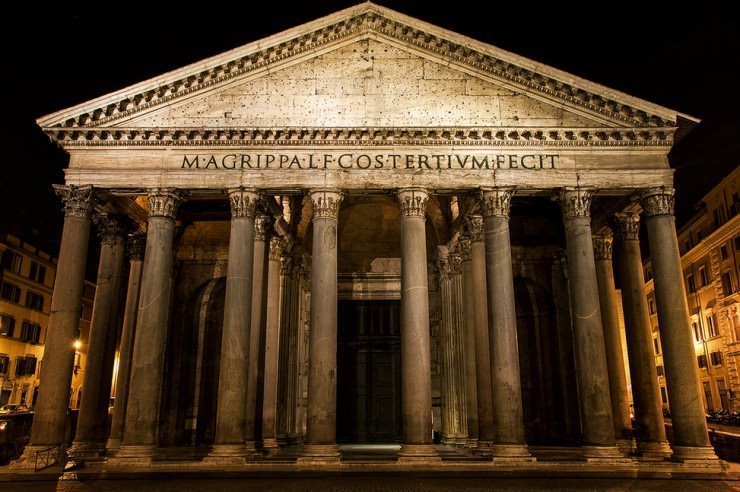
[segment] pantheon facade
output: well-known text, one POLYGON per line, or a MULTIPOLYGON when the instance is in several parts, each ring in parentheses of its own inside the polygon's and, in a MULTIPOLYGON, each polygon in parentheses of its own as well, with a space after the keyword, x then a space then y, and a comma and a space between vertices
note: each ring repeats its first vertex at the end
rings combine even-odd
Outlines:
POLYGON ((588 466, 669 462, 681 466, 716 468, 721 465, 708 439, 675 230, 673 176, 667 156, 674 143, 698 123, 696 119, 370 3, 364 3, 39 119, 41 129, 70 155, 64 183, 56 186, 66 214, 32 438, 17 466, 31 466, 36 452, 63 443, 84 272, 93 225, 101 237, 101 251, 83 394, 71 451, 114 466, 156 463, 166 450, 181 449, 180 460, 246 467, 286 448, 296 449, 295 463, 304 466, 342 463, 341 444, 396 443, 398 464, 441 463, 440 444, 465 449, 493 465, 538 466, 537 446, 568 446, 588 466), (650 249, 671 417, 671 432, 667 439, 642 270, 640 241, 650 249), (627 347, 622 347, 618 317, 623 313, 627 347), (617 306, 614 276, 619 279, 623 302, 617 306), (106 424, 111 391, 115 397, 110 424, 106 424), (627 373, 635 406, 629 407, 627 373))

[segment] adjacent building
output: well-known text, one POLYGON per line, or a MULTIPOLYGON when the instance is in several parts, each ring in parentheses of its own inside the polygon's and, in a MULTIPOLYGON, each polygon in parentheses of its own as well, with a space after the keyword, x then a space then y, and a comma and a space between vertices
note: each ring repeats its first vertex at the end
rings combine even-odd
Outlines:
MULTIPOLYGON (((736 168, 702 198, 696 207, 698 211, 678 232, 678 237, 685 288, 690 314, 690 330, 694 344, 696 360, 700 373, 703 403, 707 412, 718 410, 740 411, 740 377, 738 373, 740 357, 740 168, 736 168)), ((665 385, 663 356, 650 261, 645 265, 646 287, 653 329, 653 341, 663 402, 668 409, 668 399, 665 385)))
MULTIPOLYGON (((0 385, 0 406, 8 403, 23 404, 33 408, 37 398, 44 355, 57 262, 56 258, 13 235, 7 234, 0 237, 0 385)), ((75 352, 72 383, 70 390, 70 407, 75 408, 79 401, 86 354, 86 346, 95 287, 93 283, 85 281, 81 315, 73 348, 75 352)))

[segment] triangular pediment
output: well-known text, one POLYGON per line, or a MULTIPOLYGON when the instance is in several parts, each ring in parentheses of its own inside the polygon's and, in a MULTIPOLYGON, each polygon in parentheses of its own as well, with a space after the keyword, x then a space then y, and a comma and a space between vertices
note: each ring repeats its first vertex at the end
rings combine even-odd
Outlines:
POLYGON ((429 24, 368 2, 345 10, 74 107, 41 118, 38 122, 52 137, 60 141, 94 133, 96 138, 120 138, 121 131, 163 131, 171 138, 180 138, 172 132, 200 129, 335 128, 429 128, 532 129, 566 129, 665 130, 671 133, 681 119, 692 118, 429 24))

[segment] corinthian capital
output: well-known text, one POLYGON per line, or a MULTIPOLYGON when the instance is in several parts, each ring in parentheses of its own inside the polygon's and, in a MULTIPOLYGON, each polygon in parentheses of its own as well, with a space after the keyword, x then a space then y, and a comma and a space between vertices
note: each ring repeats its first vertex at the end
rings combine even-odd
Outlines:
POLYGON ((146 234, 141 232, 130 233, 127 239, 126 248, 127 255, 130 261, 138 261, 143 259, 146 246, 146 234))
POLYGON ((638 214, 627 212, 615 213, 615 221, 618 227, 618 235, 621 240, 639 240, 639 225, 640 217, 638 214))
POLYGON ((334 190, 312 190, 309 194, 313 207, 313 218, 327 218, 338 219, 339 208, 344 196, 341 192, 334 190))
POLYGON ((481 204, 482 212, 484 217, 500 217, 508 219, 510 212, 511 198, 514 193, 513 188, 505 188, 487 188, 481 189, 481 204))
POLYGON ((86 219, 90 219, 92 214, 95 198, 95 189, 90 185, 81 186, 71 185, 53 185, 56 194, 60 197, 63 202, 63 209, 65 216, 79 217, 86 219))
POLYGON ((117 241, 122 241, 129 228, 128 220, 125 216, 117 214, 107 213, 95 213, 93 216, 93 221, 97 228, 100 239, 102 244, 112 245, 117 241))
POLYGON ((671 187, 660 187, 646 190, 643 193, 641 198, 642 204, 646 217, 650 217, 664 215, 674 215, 675 195, 675 190, 671 187))
POLYGON ((255 217, 255 207, 260 198, 260 194, 254 189, 240 187, 240 188, 228 189, 232 218, 239 217, 246 217, 251 218, 255 217))
POLYGON ((398 191, 397 195, 402 218, 405 217, 425 217, 426 205, 428 198, 428 193, 423 188, 411 188, 398 191))
POLYGON ((175 219, 180 205, 184 199, 184 192, 174 189, 163 189, 157 188, 149 190, 148 197, 148 201, 149 217, 162 217, 171 219, 175 219))
POLYGON ((274 236, 270 239, 269 248, 269 260, 274 261, 280 261, 283 252, 284 246, 284 242, 282 238, 278 236, 274 236))
POLYGON ((254 239, 258 241, 266 241, 273 223, 273 220, 272 216, 261 213, 257 213, 255 221, 255 234, 254 239))
POLYGON ((472 243, 484 241, 483 220, 482 215, 470 215, 466 217, 466 221, 465 223, 468 234, 472 243))
POLYGON ((461 257, 462 261, 469 261, 471 258, 471 239, 467 236, 463 236, 458 239, 457 246, 457 250, 461 257))
POLYGON ((564 221, 565 220, 580 218, 590 218, 590 209, 591 201, 594 191, 593 189, 577 187, 567 187, 559 190, 558 197, 564 221))
POLYGON ((612 252, 613 234, 609 231, 592 236, 594 255, 595 260, 612 260, 612 252))

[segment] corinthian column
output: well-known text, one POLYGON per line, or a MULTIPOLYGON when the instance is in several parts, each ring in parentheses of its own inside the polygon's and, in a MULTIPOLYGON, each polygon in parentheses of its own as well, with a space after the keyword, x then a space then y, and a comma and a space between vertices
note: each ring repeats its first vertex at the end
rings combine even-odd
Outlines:
POLYGON ((136 322, 141 282, 141 277, 146 236, 142 232, 129 235, 127 246, 127 253, 129 260, 129 275, 119 351, 119 362, 113 414, 110 433, 107 444, 107 451, 110 455, 115 454, 120 446, 123 433, 124 420, 128 397, 136 322))
POLYGON ((440 461, 432 440, 431 401, 431 364, 429 318, 425 218, 426 203, 428 196, 425 190, 418 188, 409 188, 397 192, 401 214, 401 238, 402 260, 401 285, 401 329, 403 442, 398 457, 399 461, 440 461))
POLYGON ((619 270, 622 287, 622 296, 626 337, 628 349, 632 391, 635 409, 637 449, 642 457, 661 459, 670 455, 671 450, 666 439, 665 427, 653 345, 652 329, 645 291, 642 260, 639 242, 639 215, 630 213, 617 213, 616 217, 620 250, 618 261, 619 270))
POLYGON ((268 286, 266 304, 265 364, 264 369, 264 390, 262 420, 262 430, 263 446, 266 451, 272 452, 278 448, 276 436, 276 426, 278 371, 278 360, 280 336, 280 310, 281 256, 283 248, 283 240, 279 237, 274 237, 270 240, 267 282, 268 286))
POLYGON ((632 430, 622 345, 617 310, 612 259, 612 231, 608 231, 592 237, 595 259, 600 305, 604 335, 611 398, 614 432, 619 448, 626 454, 630 453, 633 447, 632 430))
POLYGON ((670 406, 674 439, 672 448, 674 459, 683 462, 714 463, 718 460, 709 441, 694 345, 690 328, 690 320, 675 227, 674 210, 674 190, 670 188, 654 188, 643 192, 642 203, 645 213, 662 345, 668 395, 670 406))
POLYGON ((478 433, 477 452, 482 455, 491 456, 491 447, 495 437, 491 361, 491 346, 489 338, 489 327, 486 264, 486 246, 484 242, 483 219, 480 215, 469 216, 466 224, 471 243, 474 332, 477 393, 478 433))
POLYGON ((471 242, 469 236, 465 236, 459 240, 462 261, 463 277, 463 304, 464 319, 463 328, 464 350, 465 398, 467 411, 468 447, 477 447, 479 428, 475 349, 476 345, 475 336, 475 324, 474 297, 476 293, 473 281, 473 272, 471 248, 471 242))
POLYGON ((107 433, 107 420, 117 332, 117 319, 120 289, 124 263, 124 252, 125 218, 109 214, 96 214, 93 219, 98 229, 102 244, 99 262, 96 289, 89 334, 87 359, 83 381, 84 390, 81 402, 73 448, 86 448, 86 455, 99 454, 104 450, 107 433))
POLYGON ((255 207, 259 194, 253 189, 238 188, 228 190, 231 207, 231 224, 224 310, 224 316, 221 347, 215 440, 207 460, 222 463, 244 463, 247 452, 245 445, 247 398, 248 353, 251 313, 255 207))
POLYGON ((306 439, 302 457, 298 460, 309 463, 333 463, 340 461, 340 453, 336 443, 337 335, 337 297, 338 239, 338 213, 343 196, 341 192, 334 190, 311 190, 310 195, 313 206, 313 242, 312 246, 309 357, 307 422, 306 439))
POLYGON ((74 359, 74 343, 78 330, 82 301, 82 293, 94 196, 94 189, 90 186, 68 186, 54 185, 55 191, 63 200, 65 217, 48 326, 40 385, 36 406, 30 441, 20 459, 13 463, 13 468, 34 468, 36 452, 46 447, 64 445, 65 427, 74 359))
POLYGON ((482 189, 482 206, 485 235, 485 257, 488 303, 489 331, 491 335, 490 350, 492 355, 494 431, 493 461, 534 461, 529 452, 525 436, 521 390, 514 291, 509 226, 509 212, 513 190, 505 188, 482 189))
POLYGON ((143 268, 143 279, 137 321, 137 334, 135 338, 130 387, 134 389, 129 394, 125 419, 123 442, 115 459, 125 462, 135 461, 150 462, 157 448, 157 430, 162 382, 164 356, 169 319, 173 257, 173 243, 176 213, 183 198, 183 193, 173 189, 152 189, 148 195, 148 223, 147 242, 143 268))
POLYGON ((582 188, 566 188, 559 191, 559 197, 565 228, 570 291, 574 337, 574 347, 582 428, 583 456, 590 461, 605 459, 611 460, 622 456, 615 442, 607 364, 598 287, 590 225, 590 207, 593 191, 582 188))

